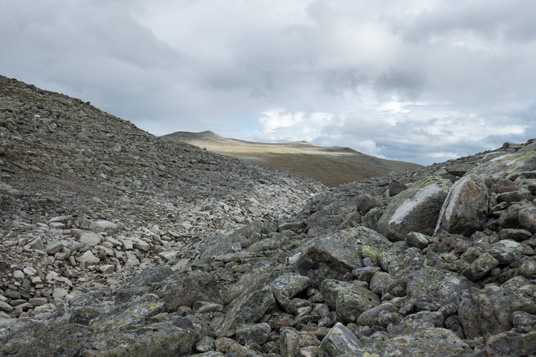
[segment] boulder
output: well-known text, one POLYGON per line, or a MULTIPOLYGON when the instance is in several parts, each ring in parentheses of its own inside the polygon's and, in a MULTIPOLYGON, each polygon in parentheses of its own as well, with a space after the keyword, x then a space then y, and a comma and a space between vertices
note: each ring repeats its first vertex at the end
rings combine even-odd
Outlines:
POLYGON ((217 284, 212 275, 202 272, 192 271, 194 272, 179 272, 169 276, 160 283, 160 287, 155 292, 162 300, 166 306, 166 310, 170 312, 176 311, 181 306, 191 307, 195 301, 206 301, 222 303, 222 297, 217 284))
POLYGON ((252 292, 254 293, 247 294, 236 300, 231 304, 229 310, 225 316, 223 324, 215 331, 217 336, 222 337, 228 337, 232 336, 236 333, 236 329, 243 324, 247 323, 251 324, 259 321, 269 307, 275 306, 276 302, 270 286, 267 286, 262 289, 252 292))
POLYGON ((290 273, 282 276, 276 279, 271 283, 271 287, 275 298, 281 307, 287 312, 294 313, 296 312, 290 300, 295 296, 309 287, 310 283, 310 278, 295 274, 290 273))
POLYGON ((407 295, 416 301, 421 301, 432 302, 440 306, 453 302, 457 302, 464 291, 471 287, 475 287, 477 285, 464 278, 455 273, 448 271, 431 267, 425 267, 419 270, 411 272, 407 277, 407 295))
POLYGON ((506 289, 497 286, 489 285, 483 289, 471 288, 462 292, 461 300, 459 304, 458 314, 465 333, 468 339, 473 339, 479 336, 488 336, 507 331, 512 327, 509 317, 512 311, 513 301, 516 298, 514 293, 506 289))
POLYGON ((324 338, 317 351, 315 356, 322 357, 338 356, 347 353, 360 352, 361 343, 353 333, 341 323, 337 323, 324 338))
POLYGON ((363 266, 361 254, 361 245, 384 245, 390 243, 387 239, 376 232, 364 227, 355 227, 322 237, 320 237, 304 245, 299 252, 294 254, 289 257, 289 261, 293 263, 298 273, 310 278, 314 285, 318 286, 323 279, 341 279, 345 274, 350 272, 354 269, 363 266))
POLYGON ((442 328, 431 328, 399 335, 385 339, 372 340, 371 343, 365 344, 364 348, 370 355, 387 356, 449 356, 453 357, 462 356, 473 356, 474 352, 467 343, 462 340, 452 331, 442 328))
POLYGON ((482 229, 487 220, 488 204, 488 195, 486 186, 480 179, 472 175, 466 175, 452 185, 441 210, 434 234, 445 231, 449 233, 469 235, 478 230, 482 229))
POLYGON ((399 241, 404 239, 407 233, 412 232, 417 232, 430 235, 434 232, 441 209, 451 186, 451 181, 441 178, 433 177, 418 182, 408 189, 399 194, 390 202, 378 223, 378 231, 392 241, 399 241))
POLYGON ((327 305, 338 313, 343 322, 355 322, 357 317, 362 313, 371 308, 380 304, 380 298, 370 290, 355 284, 328 279, 326 279, 321 283, 320 291, 327 305))

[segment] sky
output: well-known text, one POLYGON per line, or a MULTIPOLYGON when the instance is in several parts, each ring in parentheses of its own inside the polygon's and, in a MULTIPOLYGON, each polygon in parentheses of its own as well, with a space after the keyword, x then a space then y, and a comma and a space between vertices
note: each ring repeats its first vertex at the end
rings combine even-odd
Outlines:
POLYGON ((0 0, 0 74, 84 100, 155 135, 162 135, 178 131, 213 131, 225 137, 264 142, 308 141, 316 145, 349 147, 364 153, 390 159, 409 161, 426 165, 497 148, 505 142, 521 143, 536 136, 536 1, 529 0, 114 0, 0 0))

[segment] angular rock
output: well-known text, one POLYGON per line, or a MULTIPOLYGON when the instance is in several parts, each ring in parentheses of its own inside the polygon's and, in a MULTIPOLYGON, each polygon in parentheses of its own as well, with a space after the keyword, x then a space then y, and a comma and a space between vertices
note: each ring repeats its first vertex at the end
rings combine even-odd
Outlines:
POLYGON ((265 313, 268 308, 272 306, 275 306, 276 302, 270 286, 267 286, 262 289, 246 295, 236 300, 232 303, 228 312, 225 317, 223 324, 215 331, 218 337, 229 337, 235 334, 237 328, 241 325, 247 323, 256 323, 265 313))
POLYGON ((324 357, 328 357, 341 355, 347 353, 353 353, 360 352, 361 343, 357 337, 347 328, 342 323, 337 323, 324 338, 317 351, 315 356, 324 357))
POLYGON ((106 220, 96 220, 89 225, 90 230, 98 233, 99 232, 105 232, 109 234, 111 234, 115 233, 119 230, 119 226, 116 224, 110 221, 106 220))
POLYGON ((101 243, 101 239, 100 235, 90 231, 81 230, 77 229, 73 229, 72 231, 71 229, 71 234, 76 238, 78 238, 78 241, 83 244, 88 246, 93 247, 101 243))
POLYGON ((264 322, 257 324, 246 324, 242 325, 236 329, 236 338, 239 343, 243 345, 250 344, 262 345, 267 342, 271 329, 270 325, 264 322))
POLYGON ((518 218, 520 227, 529 231, 533 233, 536 233, 536 206, 532 205, 521 209, 519 212, 518 218))
POLYGON ((524 246, 517 242, 512 240, 502 240, 493 244, 490 253, 500 264, 509 264, 520 260, 523 256, 524 246))
POLYGON ((404 242, 408 245, 408 246, 417 248, 418 249, 423 249, 428 245, 430 241, 430 237, 427 236, 421 233, 415 232, 411 232, 406 235, 404 242))
POLYGON ((462 292, 462 297, 459 305, 458 314, 465 333, 468 339, 473 339, 479 336, 487 336, 494 335, 509 330, 512 326, 509 317, 512 311, 512 300, 515 298, 513 293, 508 290, 495 286, 486 286, 483 290, 471 288, 462 292))
POLYGON ((371 245, 380 245, 389 244, 389 241, 379 234, 365 227, 355 227, 330 235, 318 238, 309 243, 305 246, 304 250, 290 257, 289 260, 295 262, 296 270, 302 275, 309 277, 315 285, 319 285, 322 280, 331 278, 340 279, 347 273, 351 272, 355 268, 362 267, 361 252, 360 246, 364 244, 371 245))
POLYGON ((489 356, 530 356, 536 354, 536 331, 533 330, 526 333, 521 333, 512 330, 503 332, 490 337, 486 340, 485 351, 489 356))
POLYGON ((355 322, 357 317, 362 313, 380 304, 380 300, 378 296, 369 290, 351 283, 343 282, 330 279, 326 279, 321 284, 320 291, 330 309, 337 311, 343 322, 355 322))
POLYGON ((407 294, 416 301, 424 301, 433 302, 440 306, 444 305, 451 302, 457 302, 463 292, 469 288, 477 285, 464 278, 452 272, 431 267, 425 267, 421 269, 410 273, 407 277, 407 294))
POLYGON ((400 335, 391 338, 380 340, 374 340, 363 348, 371 355, 376 354, 382 356, 394 356, 398 355, 405 356, 446 356, 450 357, 465 356, 473 356, 474 352, 468 344, 462 340, 452 331, 442 328, 432 328, 400 335))
POLYGON ((487 205, 488 195, 486 186, 476 176, 470 175, 466 175, 455 183, 451 187, 441 210, 434 234, 436 235, 441 232, 445 231, 449 233, 469 235, 476 231, 481 230, 486 222, 488 209, 487 205))
POLYGON ((378 223, 378 231, 392 241, 399 241, 404 239, 407 233, 412 232, 417 232, 430 235, 434 232, 440 212, 451 185, 450 181, 439 178, 433 178, 420 181, 398 195, 390 202, 378 223))
MULTIPOLYGON (((176 273, 161 281, 160 286, 155 292, 162 300, 165 304, 167 311, 171 312, 176 311, 179 307, 184 306, 191 307, 195 301, 206 301, 222 303, 222 298, 216 282, 213 276, 207 273, 193 271, 195 272, 176 273)), ((139 277, 141 281, 147 279, 139 277)), ((161 272, 155 272, 159 276, 161 272)), ((167 272, 162 272, 165 276, 167 272)))
POLYGON ((275 298, 277 301, 286 312, 295 313, 293 306, 290 301, 290 300, 298 294, 306 289, 310 286, 310 278, 295 274, 290 273, 282 276, 276 279, 271 283, 271 287, 275 298))
POLYGON ((64 246, 63 242, 59 241, 53 241, 49 243, 48 243, 46 247, 44 248, 46 252, 50 255, 53 255, 61 251, 64 247, 64 246))
POLYGON ((86 266, 89 265, 97 264, 101 260, 93 254, 90 250, 89 250, 80 256, 81 257, 76 258, 76 261, 86 265, 86 266))
POLYGON ((476 260, 472 262, 469 266, 463 273, 467 277, 472 281, 477 281, 481 279, 493 269, 499 265, 499 261, 490 254, 486 252, 480 255, 476 260))
POLYGON ((532 237, 532 233, 530 231, 523 229, 510 228, 506 228, 499 231, 499 238, 502 240, 506 240, 523 241, 531 238, 532 237))

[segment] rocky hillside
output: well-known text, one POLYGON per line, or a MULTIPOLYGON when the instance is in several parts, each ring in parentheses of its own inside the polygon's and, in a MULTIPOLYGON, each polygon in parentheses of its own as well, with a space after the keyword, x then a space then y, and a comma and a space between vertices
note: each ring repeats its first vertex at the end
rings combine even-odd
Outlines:
POLYGON ((220 136, 210 131, 197 133, 180 131, 161 137, 165 139, 188 143, 205 149, 209 151, 226 155, 281 171, 315 179, 330 187, 334 187, 340 184, 360 180, 371 177, 384 175, 393 171, 397 172, 412 171, 422 167, 413 163, 389 160, 383 159, 358 152, 349 148, 337 147, 320 147, 304 141, 291 143, 259 143, 226 138, 220 136))
POLYGON ((0 356, 166 356, 189 355, 212 356, 522 356, 536 355, 536 142, 514 145, 422 169, 413 173, 390 174, 324 190, 316 184, 223 158, 185 145, 163 142, 79 101, 3 79, 2 100, 2 219, 0 309, 0 356), (56 126, 39 129, 48 109, 56 126), (71 138, 86 130, 86 148, 71 138), (141 135, 131 147, 126 132, 141 135))

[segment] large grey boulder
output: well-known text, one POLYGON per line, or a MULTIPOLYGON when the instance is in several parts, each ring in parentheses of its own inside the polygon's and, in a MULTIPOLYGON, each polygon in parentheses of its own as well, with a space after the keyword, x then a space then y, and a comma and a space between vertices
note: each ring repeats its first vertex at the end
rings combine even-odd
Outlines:
POLYGON ((360 352, 361 343, 357 337, 347 328, 342 323, 337 323, 324 338, 317 351, 316 356, 321 357, 325 357, 338 356, 347 353, 360 352))
POLYGON ((351 272, 354 268, 363 267, 361 251, 362 245, 386 245, 391 243, 385 237, 370 229, 363 227, 355 227, 322 237, 320 237, 304 245, 301 250, 289 257, 289 261, 294 264, 295 268, 299 274, 309 277, 313 283, 318 286, 323 279, 341 279, 345 274, 351 272))
POLYGON ((477 176, 467 175, 454 183, 450 190, 441 210, 435 229, 435 234, 445 231, 449 233, 469 235, 478 230, 482 229, 487 220, 488 202, 488 195, 486 186, 477 176))
POLYGON ((287 312, 294 313, 296 312, 294 307, 291 303, 291 299, 295 296, 309 287, 310 283, 310 279, 306 277, 297 274, 289 273, 291 274, 286 274, 276 279, 271 283, 271 287, 275 298, 281 307, 287 312))
POLYGON ((202 261, 209 261, 215 257, 239 251, 250 246, 250 245, 261 240, 264 227, 260 221, 254 221, 248 225, 224 236, 220 235, 213 235, 209 236, 200 259, 202 261))
POLYGON ((265 313, 268 308, 276 305, 276 302, 270 286, 267 286, 250 294, 246 294, 232 303, 229 310, 226 315, 223 324, 215 331, 218 337, 229 337, 234 335, 238 327, 242 324, 250 324, 258 322, 265 313))
POLYGON ((512 328, 512 323, 509 316, 514 312, 528 309, 532 312, 535 307, 534 302, 509 289, 492 285, 487 285, 483 289, 471 288, 462 292, 462 297, 459 306, 458 312, 465 334, 468 339, 473 339, 479 336, 489 336, 498 334, 507 331, 512 328))
POLYGON ((194 271, 192 272, 181 272, 171 275, 160 283, 160 287, 156 290, 156 294, 160 297, 165 304, 167 311, 175 311, 181 306, 191 307, 194 302, 199 301, 206 301, 222 303, 222 297, 217 284, 212 275, 202 272, 194 271))
POLYGON ((368 354, 361 354, 361 356, 400 356, 450 356, 454 357, 463 356, 474 356, 474 352, 467 343, 462 340, 452 331, 442 328, 431 328, 399 335, 385 339, 374 339, 363 348, 368 354))
POLYGON ((425 267, 419 270, 411 272, 407 277, 407 292, 408 296, 416 301, 432 302, 441 306, 453 302, 457 302, 466 290, 471 287, 477 286, 464 277, 452 272, 432 267, 425 267))
POLYGON ((433 177, 422 180, 416 183, 410 188, 400 193, 390 202, 378 223, 378 231, 392 241, 397 241, 404 240, 406 234, 412 231, 430 235, 434 232, 441 209, 451 186, 451 181, 438 177, 433 177))

